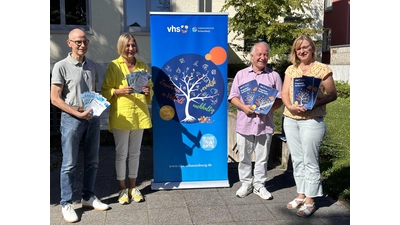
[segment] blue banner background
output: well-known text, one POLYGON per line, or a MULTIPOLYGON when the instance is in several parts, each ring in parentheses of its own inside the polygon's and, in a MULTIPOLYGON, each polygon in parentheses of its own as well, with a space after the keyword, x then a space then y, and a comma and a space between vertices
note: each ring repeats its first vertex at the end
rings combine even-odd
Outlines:
POLYGON ((152 184, 152 189, 192 188, 201 187, 228 187, 227 166, 228 155, 227 138, 227 54, 228 15, 223 13, 182 14, 168 13, 150 13, 150 34, 152 62, 152 80, 154 84, 154 95, 152 105, 153 129, 154 178, 152 184))

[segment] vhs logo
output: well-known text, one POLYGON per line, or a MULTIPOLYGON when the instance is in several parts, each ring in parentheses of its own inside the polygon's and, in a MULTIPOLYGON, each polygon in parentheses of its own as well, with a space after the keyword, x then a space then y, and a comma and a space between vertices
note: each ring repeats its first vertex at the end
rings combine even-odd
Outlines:
POLYGON ((171 25, 170 27, 167 27, 167 31, 169 32, 180 33, 187 33, 187 32, 189 28, 189 26, 187 25, 175 26, 171 25))

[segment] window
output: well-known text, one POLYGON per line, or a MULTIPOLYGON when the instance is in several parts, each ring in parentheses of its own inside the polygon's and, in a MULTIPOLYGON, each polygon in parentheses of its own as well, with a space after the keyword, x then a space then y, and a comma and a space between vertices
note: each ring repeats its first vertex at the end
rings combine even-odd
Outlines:
POLYGON ((125 3, 126 27, 129 32, 135 31, 133 32, 149 32, 150 22, 150 11, 155 12, 170 12, 170 0, 126 0, 125 3))
POLYGON ((329 29, 324 29, 323 38, 323 43, 322 50, 323 52, 330 51, 331 41, 331 29, 327 28, 329 29))
POLYGON ((50 3, 50 30, 70 30, 78 26, 85 30, 89 30, 89 25, 88 0, 51 0, 50 3))
POLYGON ((325 11, 333 9, 332 8, 332 0, 327 0, 323 1, 325 2, 325 11))
POLYGON ((212 12, 212 1, 210 0, 199 0, 199 12, 212 12))

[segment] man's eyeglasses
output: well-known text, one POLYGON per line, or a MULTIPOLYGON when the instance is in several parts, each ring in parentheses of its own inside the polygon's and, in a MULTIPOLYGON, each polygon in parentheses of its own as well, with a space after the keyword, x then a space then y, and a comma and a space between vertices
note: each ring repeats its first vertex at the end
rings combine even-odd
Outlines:
POLYGON ((302 50, 308 50, 310 46, 310 45, 306 46, 305 46, 297 48, 296 51, 300 52, 298 51, 302 50))
POLYGON ((74 42, 77 46, 81 46, 83 42, 85 46, 88 45, 89 41, 90 40, 86 40, 80 41, 82 40, 78 41, 70 40, 68 41, 74 42))

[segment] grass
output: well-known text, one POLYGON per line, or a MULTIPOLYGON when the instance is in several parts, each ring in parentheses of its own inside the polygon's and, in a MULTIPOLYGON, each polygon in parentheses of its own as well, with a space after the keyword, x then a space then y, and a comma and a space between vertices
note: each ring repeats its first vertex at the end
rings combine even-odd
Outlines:
POLYGON ((326 136, 321 147, 320 160, 321 173, 325 192, 329 195, 338 199, 350 200, 350 98, 338 98, 337 100, 327 105, 327 111, 328 113, 325 120, 327 128, 326 136))

